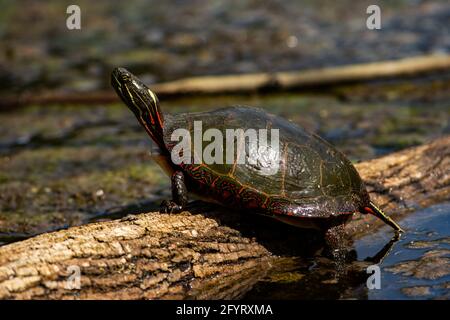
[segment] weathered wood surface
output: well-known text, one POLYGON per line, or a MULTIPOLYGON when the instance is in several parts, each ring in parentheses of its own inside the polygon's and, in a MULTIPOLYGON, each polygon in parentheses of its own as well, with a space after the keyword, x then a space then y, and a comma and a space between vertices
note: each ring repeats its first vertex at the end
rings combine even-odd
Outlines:
MULTIPOLYGON (((192 77, 164 83, 155 84, 150 87, 160 97, 167 98, 193 94, 198 95, 203 94, 212 95, 216 94, 247 93, 268 90, 282 90, 303 89, 340 84, 362 82, 378 79, 397 78, 413 76, 440 71, 450 70, 450 55, 435 55, 412 57, 396 60, 348 65, 318 69, 268 73, 242 74, 192 77)), ((119 98, 112 90, 84 93, 50 92, 42 94, 30 93, 19 96, 5 96, 0 99, 0 109, 6 109, 24 105, 37 104, 45 105, 52 104, 93 104, 119 102, 119 98)))
MULTIPOLYGON (((269 270, 272 263, 276 263, 279 256, 301 255, 304 251, 313 248, 313 243, 320 242, 315 234, 301 231, 268 218, 234 214, 214 206, 201 205, 188 212, 173 214, 146 213, 120 220, 101 222, 40 235, 30 239, 0 247, 0 298, 7 299, 145 299, 189 298, 204 299, 237 298, 247 291, 255 282, 269 270), (78 266, 81 272, 81 290, 66 289, 70 266, 78 266)), ((450 165, 450 137, 443 137, 431 143, 358 164, 357 169, 367 184, 373 199, 392 216, 398 218, 417 206, 427 206, 433 203, 449 199, 450 165)), ((358 237, 382 224, 372 217, 357 215, 347 228, 349 234, 358 237)))

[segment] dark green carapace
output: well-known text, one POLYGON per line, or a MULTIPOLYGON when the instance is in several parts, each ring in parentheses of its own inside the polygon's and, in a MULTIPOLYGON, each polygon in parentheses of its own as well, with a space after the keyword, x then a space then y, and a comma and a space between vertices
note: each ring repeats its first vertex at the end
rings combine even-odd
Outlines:
MULTIPOLYGON (((161 212, 177 212, 182 210, 187 203, 187 191, 196 194, 207 200, 214 201, 228 207, 271 216, 284 222, 302 227, 310 227, 322 229, 326 232, 327 241, 335 242, 332 232, 342 228, 343 224, 356 212, 373 214, 387 223, 397 231, 402 231, 400 227, 373 204, 357 171, 348 159, 331 145, 318 136, 282 118, 268 113, 261 109, 246 107, 230 107, 209 112, 163 115, 156 97, 139 79, 123 68, 113 70, 111 82, 120 97, 136 116, 138 120, 160 149, 159 163, 172 178, 172 200, 163 202, 161 212), (278 129, 279 137, 277 169, 274 174, 266 174, 272 167, 275 162, 271 160, 270 148, 254 151, 248 139, 236 139, 233 154, 235 161, 209 164, 200 162, 188 161, 176 164, 172 161, 171 154, 178 141, 173 141, 173 133, 178 129, 183 129, 194 137, 195 123, 201 123, 201 135, 209 129, 218 130, 225 138, 227 129, 256 129, 278 129), (239 154, 244 150, 246 157, 257 161, 237 163, 239 154)), ((201 151, 211 142, 202 141, 201 151)), ((270 134, 266 139, 270 141, 270 134)))

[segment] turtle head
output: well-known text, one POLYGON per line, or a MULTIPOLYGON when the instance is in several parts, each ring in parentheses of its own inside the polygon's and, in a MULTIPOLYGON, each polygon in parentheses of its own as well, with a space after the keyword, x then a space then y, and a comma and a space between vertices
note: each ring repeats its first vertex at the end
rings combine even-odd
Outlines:
POLYGON ((115 68, 111 75, 111 84, 121 99, 135 115, 140 123, 151 137, 159 146, 163 146, 163 128, 164 120, 160 109, 158 100, 156 96, 142 81, 127 70, 123 68, 115 68))

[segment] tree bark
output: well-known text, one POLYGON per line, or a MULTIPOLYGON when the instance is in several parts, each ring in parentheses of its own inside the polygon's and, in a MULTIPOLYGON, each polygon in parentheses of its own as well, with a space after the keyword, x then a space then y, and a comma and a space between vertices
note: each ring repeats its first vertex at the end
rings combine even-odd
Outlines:
MULTIPOLYGON (((203 76, 187 78, 164 83, 155 84, 150 87, 160 98, 178 97, 184 95, 212 95, 238 93, 240 94, 271 90, 282 90, 305 89, 351 83, 356 83, 378 79, 397 78, 415 76, 440 71, 450 70, 450 55, 429 55, 425 56, 412 57, 396 60, 348 65, 309 70, 301 70, 286 72, 223 75, 213 76, 203 76)), ((120 100, 113 90, 83 93, 51 92, 41 94, 31 93, 18 96, 8 96, 0 98, 0 109, 9 109, 32 104, 44 105, 53 104, 85 104, 114 103, 120 100)))
MULTIPOLYGON (((40 235, 30 239, 0 247, 0 299, 160 299, 183 298, 207 299, 236 298, 243 294, 283 256, 301 255, 304 250, 309 250, 318 239, 316 234, 279 223, 269 218, 247 215, 238 215, 216 206, 200 203, 188 211, 178 214, 147 213, 112 221, 95 223, 40 235), (70 276, 76 273, 78 267, 81 273, 79 289, 73 288, 77 284, 70 276)), ((419 206, 426 206, 449 198, 450 166, 450 135, 430 143, 356 165, 370 192, 371 198, 392 216, 397 219, 419 206)), ((357 215, 347 226, 348 235, 358 237, 383 224, 369 216, 357 215)))

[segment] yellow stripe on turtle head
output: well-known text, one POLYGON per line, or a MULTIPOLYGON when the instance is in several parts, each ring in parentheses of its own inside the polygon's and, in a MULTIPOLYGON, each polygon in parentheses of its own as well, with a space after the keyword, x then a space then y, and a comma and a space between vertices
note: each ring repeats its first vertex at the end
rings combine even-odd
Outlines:
POLYGON ((149 88, 148 91, 155 105, 159 104, 158 103, 156 96, 149 88))
POLYGON ((127 91, 130 99, 134 106, 137 107, 136 105, 132 94, 128 87, 129 86, 125 86, 125 88, 127 91))

